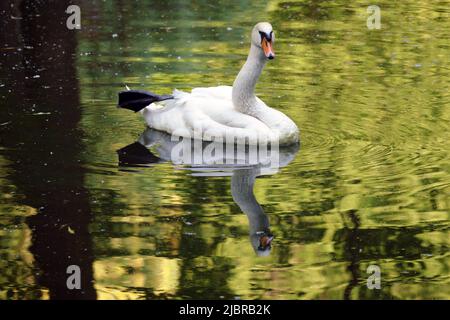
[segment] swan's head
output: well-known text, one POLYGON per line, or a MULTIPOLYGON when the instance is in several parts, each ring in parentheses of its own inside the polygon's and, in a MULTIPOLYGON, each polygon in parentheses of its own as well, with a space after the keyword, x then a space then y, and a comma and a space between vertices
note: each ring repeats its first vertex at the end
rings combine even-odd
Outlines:
POLYGON ((258 256, 267 256, 270 254, 271 250, 271 243, 274 237, 270 232, 260 231, 261 232, 257 232, 251 236, 251 239, 252 245, 255 251, 258 256))
POLYGON ((270 59, 274 59, 275 55, 273 48, 275 37, 271 24, 267 22, 261 22, 256 24, 252 32, 252 44, 260 48, 263 52, 266 58, 270 59))

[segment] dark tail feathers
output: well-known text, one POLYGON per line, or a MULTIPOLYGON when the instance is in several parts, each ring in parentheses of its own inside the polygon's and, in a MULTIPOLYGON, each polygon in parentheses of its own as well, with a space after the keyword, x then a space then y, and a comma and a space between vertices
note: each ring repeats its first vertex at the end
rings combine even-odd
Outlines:
POLYGON ((119 158, 119 166, 127 166, 142 165, 163 162, 163 160, 156 156, 148 149, 144 146, 138 142, 129 145, 118 150, 117 149, 117 153, 119 158))
POLYGON ((149 105, 154 102, 167 100, 169 99, 173 99, 173 95, 162 95, 162 96, 149 92, 141 90, 128 90, 126 91, 119 92, 119 96, 118 107, 132 110, 137 112, 143 109, 149 105))

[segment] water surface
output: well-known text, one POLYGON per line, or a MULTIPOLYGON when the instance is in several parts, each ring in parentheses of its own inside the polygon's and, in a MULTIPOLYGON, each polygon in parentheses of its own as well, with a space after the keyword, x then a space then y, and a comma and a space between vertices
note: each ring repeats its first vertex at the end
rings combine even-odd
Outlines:
MULTIPOLYGON (((367 1, 238 1, 231 4, 227 1, 139 1, 81 1, 82 30, 65 31, 65 0, 50 7, 9 8, 9 4, 0 4, 0 10, 12 10, 24 19, 2 19, 0 77, 0 298, 162 299, 169 298, 254 299, 450 299, 449 280, 450 134, 449 1, 378 1, 382 16, 380 31, 366 28, 367 1), (231 85, 248 52, 248 35, 254 23, 269 20, 275 28, 277 58, 267 64, 256 90, 260 98, 292 118, 301 129, 301 146, 278 172, 261 175, 257 168, 212 175, 164 160, 142 166, 120 165, 117 151, 137 141, 147 129, 138 114, 115 108, 117 93, 127 85, 134 89, 148 89, 161 94, 200 86, 231 85), (269 254, 257 254, 249 234, 257 221, 267 224, 274 237, 269 254), (242 185, 254 178, 252 206, 243 208, 233 195, 232 180, 240 177, 242 185), (73 263, 82 269, 82 291, 66 289, 66 268, 73 263), (381 290, 369 290, 366 285, 368 265, 378 265, 381 270, 381 290)), ((158 157, 158 149, 149 150, 158 157)))

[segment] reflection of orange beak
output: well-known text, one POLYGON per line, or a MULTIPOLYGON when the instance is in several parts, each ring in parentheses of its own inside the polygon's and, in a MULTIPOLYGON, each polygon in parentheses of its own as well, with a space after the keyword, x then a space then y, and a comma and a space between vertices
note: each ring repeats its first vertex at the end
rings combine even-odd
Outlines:
POLYGON ((269 248, 273 239, 273 236, 269 235, 270 236, 264 235, 260 238, 260 248, 261 250, 265 250, 268 246, 269 248))
POLYGON ((272 42, 267 40, 266 38, 263 38, 261 43, 265 56, 269 59, 274 59, 275 55, 274 50, 273 52, 272 42))

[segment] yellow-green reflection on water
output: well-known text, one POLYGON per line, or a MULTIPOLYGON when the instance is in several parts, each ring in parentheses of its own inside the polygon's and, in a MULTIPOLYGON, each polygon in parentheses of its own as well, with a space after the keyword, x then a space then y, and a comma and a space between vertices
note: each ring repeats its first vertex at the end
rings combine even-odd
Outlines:
MULTIPOLYGON (((449 270, 450 148, 450 60, 450 7, 447 1, 377 1, 382 17, 380 30, 368 30, 366 25, 368 1, 240 1, 236 2, 204 1, 188 4, 182 1, 94 2, 83 1, 83 31, 79 32, 76 64, 82 113, 78 127, 82 133, 81 162, 92 218, 87 226, 92 244, 92 271, 97 299, 120 298, 363 299, 393 298, 398 299, 450 298, 449 270), (294 160, 276 174, 257 178, 254 190, 255 196, 269 218, 271 231, 275 236, 270 256, 256 256, 249 239, 249 221, 232 199, 229 177, 194 177, 191 172, 164 162, 147 168, 119 169, 116 151, 136 140, 145 128, 140 116, 114 107, 117 92, 127 86, 166 93, 175 88, 189 90, 194 87, 232 83, 248 51, 248 34, 254 23, 263 20, 271 21, 276 33, 276 59, 268 63, 257 87, 258 94, 265 102, 289 115, 300 126, 302 145, 294 160), (381 290, 368 290, 366 268, 372 263, 382 268, 381 290)), ((21 206, 6 195, 15 185, 8 181, 8 160, 0 158, 1 186, 2 226, 0 287, 14 291, 41 290, 45 299, 48 289, 36 283, 32 275, 33 255, 28 252, 32 232, 22 218, 36 213, 36 208, 21 206), (12 267, 17 274, 8 275, 12 267)))

